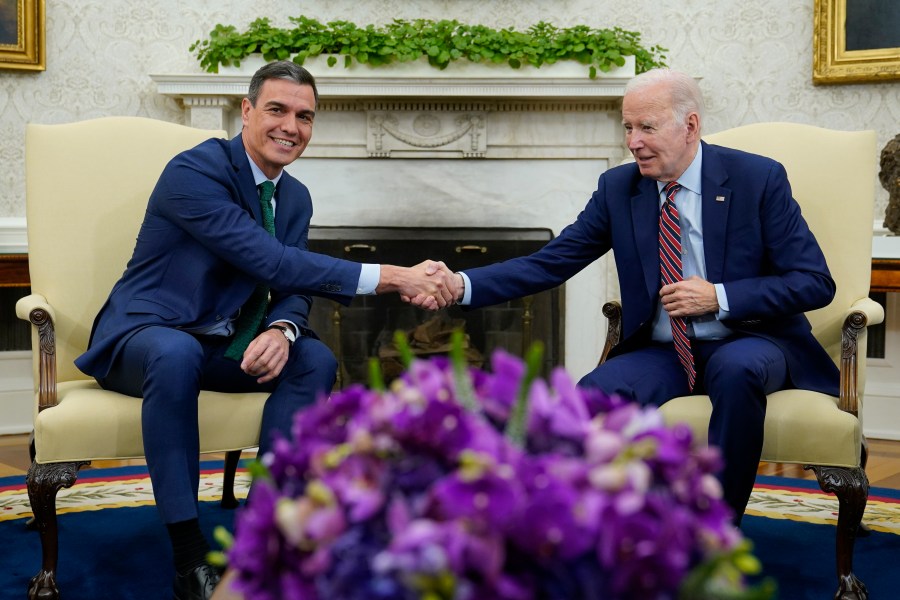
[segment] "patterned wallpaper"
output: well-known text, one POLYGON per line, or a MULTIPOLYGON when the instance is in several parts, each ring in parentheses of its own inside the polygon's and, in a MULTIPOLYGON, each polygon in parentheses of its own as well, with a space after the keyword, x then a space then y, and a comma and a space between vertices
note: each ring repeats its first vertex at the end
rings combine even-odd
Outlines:
MULTIPOLYGON (((709 105, 704 127, 706 132, 762 121, 784 120, 840 129, 876 129, 881 149, 900 129, 900 83, 826 86, 816 87, 811 84, 812 54, 812 0, 718 0, 714 2, 685 2, 681 0, 328 0, 257 0, 253 2, 228 0, 46 0, 47 71, 38 73, 0 71, 0 217, 24 217, 24 130, 26 122, 59 123, 110 115, 135 115, 182 122, 184 114, 174 101, 157 94, 149 73, 201 72, 188 48, 192 42, 206 35, 217 22, 242 27, 258 16, 268 15, 276 24, 287 24, 287 17, 305 14, 323 21, 348 19, 360 24, 385 22, 386 18, 448 18, 521 29, 542 19, 560 26, 583 24, 599 27, 616 25, 641 32, 646 43, 667 46, 669 64, 699 77, 709 105)), ((888 194, 878 185, 877 219, 884 213, 888 194)))

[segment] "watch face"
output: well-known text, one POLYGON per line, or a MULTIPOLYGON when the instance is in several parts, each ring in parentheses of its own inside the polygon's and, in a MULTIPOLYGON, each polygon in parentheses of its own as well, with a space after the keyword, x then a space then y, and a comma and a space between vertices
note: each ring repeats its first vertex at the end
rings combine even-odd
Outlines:
POLYGON ((296 340, 296 337, 294 333, 290 328, 286 327, 283 330, 283 332, 288 341, 292 343, 296 340))

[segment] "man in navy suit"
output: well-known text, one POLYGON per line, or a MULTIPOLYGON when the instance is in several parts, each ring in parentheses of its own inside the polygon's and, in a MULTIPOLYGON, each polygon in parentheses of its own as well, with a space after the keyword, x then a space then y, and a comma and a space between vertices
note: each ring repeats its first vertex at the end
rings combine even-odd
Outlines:
POLYGON ((437 309, 453 300, 446 280, 424 276, 427 262, 411 268, 355 263, 309 252, 307 244, 312 205, 308 189, 282 169, 298 158, 310 140, 318 98, 313 76, 293 62, 276 62, 264 66, 252 77, 248 95, 242 102, 242 132, 231 140, 211 139, 175 157, 165 168, 150 198, 132 257, 95 321, 88 350, 75 361, 80 370, 95 377, 104 388, 142 398, 142 427, 146 458, 158 508, 172 540, 176 568, 175 597, 180 600, 210 597, 219 576, 204 562, 209 546, 198 526, 199 454, 197 400, 199 389, 237 392, 262 391, 271 393, 264 408, 259 452, 265 454, 275 433, 288 434, 293 413, 333 388, 337 365, 334 356, 307 326, 312 294, 348 304, 356 294, 399 292, 403 298, 417 297, 426 308, 437 309), (249 345, 232 346, 238 314, 258 285, 272 296, 259 325, 251 324, 249 345), (265 229, 259 187, 271 187, 274 183, 274 233, 265 229))
POLYGON ((708 393, 713 405, 708 439, 721 448, 725 464, 721 479, 724 496, 739 523, 751 493, 762 449, 766 394, 785 388, 809 389, 837 396, 839 371, 813 336, 804 312, 827 305, 836 291, 822 252, 794 201, 784 168, 774 160, 701 142, 702 96, 696 81, 683 73, 662 69, 638 75, 626 87, 622 110, 626 140, 635 162, 605 171, 584 211, 552 241, 534 254, 457 274, 456 301, 475 307, 493 304, 556 287, 612 249, 618 270, 623 314, 622 340, 605 363, 586 375, 579 383, 657 407, 672 398, 693 393, 708 393), (678 182, 672 197, 678 214, 663 228, 661 221, 668 182, 678 182), (673 280, 662 274, 661 255, 681 272, 673 280), (665 251, 660 244, 659 230, 670 231, 665 251), (682 334, 672 332, 680 322, 682 334))

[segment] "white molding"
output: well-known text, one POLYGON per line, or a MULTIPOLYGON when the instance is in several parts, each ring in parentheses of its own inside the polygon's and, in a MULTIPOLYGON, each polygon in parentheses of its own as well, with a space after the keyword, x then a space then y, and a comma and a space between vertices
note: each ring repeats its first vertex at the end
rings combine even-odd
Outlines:
POLYGON ((0 254, 20 254, 28 252, 26 225, 26 219, 23 217, 0 217, 0 254))
POLYGON ((0 413, 0 435, 20 434, 30 432, 32 428, 33 404, 32 362, 31 351, 0 352, 0 405, 2 409, 0 413))
POLYGON ((900 440, 900 398, 896 397, 896 386, 871 386, 868 381, 863 406, 863 426, 864 434, 870 439, 900 440), (878 387, 883 388, 879 394, 878 387))

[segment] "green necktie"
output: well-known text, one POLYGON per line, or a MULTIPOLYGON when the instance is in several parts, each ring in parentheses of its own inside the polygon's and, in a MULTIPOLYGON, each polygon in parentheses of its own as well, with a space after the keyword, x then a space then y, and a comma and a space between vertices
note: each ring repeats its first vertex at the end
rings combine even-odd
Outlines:
MULTIPOLYGON (((232 341, 224 356, 235 360, 240 360, 249 344, 256 336, 266 312, 269 296, 269 286, 258 283, 252 294, 242 307, 235 324, 235 333, 232 341)), ((270 201, 274 193, 274 182, 266 181, 259 185, 260 193, 259 199, 262 211, 264 228, 274 237, 274 212, 270 201)))

